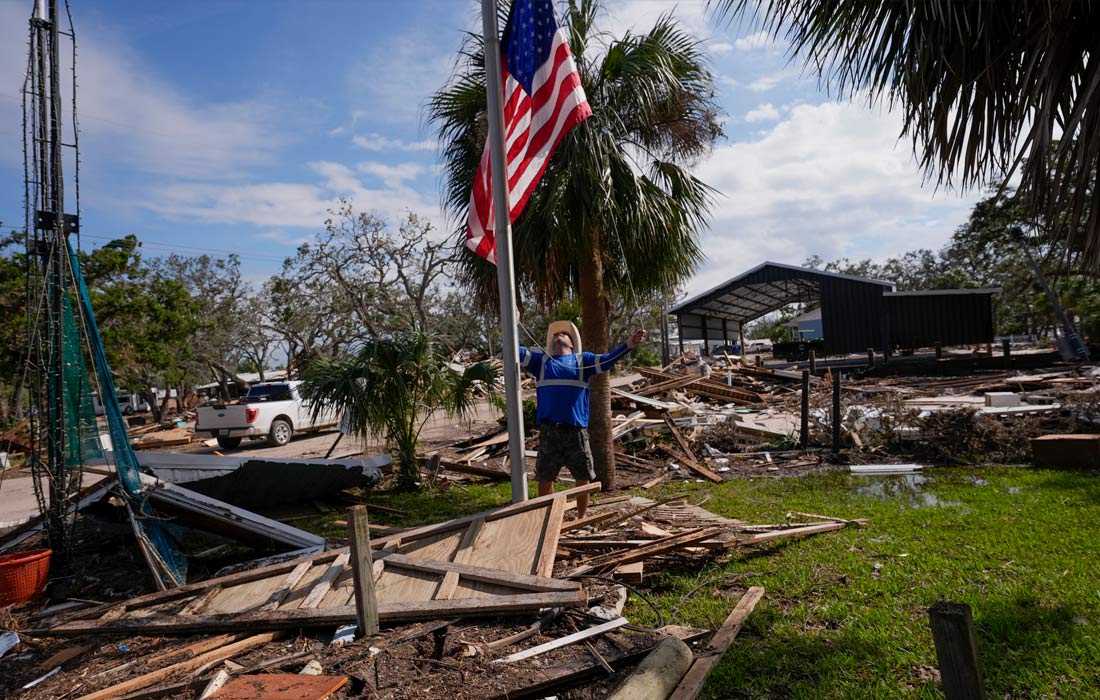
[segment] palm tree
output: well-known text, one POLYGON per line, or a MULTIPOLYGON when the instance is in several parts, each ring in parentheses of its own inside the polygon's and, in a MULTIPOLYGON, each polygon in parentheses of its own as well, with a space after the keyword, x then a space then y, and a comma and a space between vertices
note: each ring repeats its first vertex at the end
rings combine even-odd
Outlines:
POLYGON ((1097 39, 1100 35, 1100 3, 1081 0, 747 0, 709 0, 719 19, 753 18, 772 36, 785 35, 793 58, 798 57, 843 97, 866 93, 872 102, 884 101, 904 114, 903 135, 910 136, 922 167, 942 183, 969 187, 1008 182, 1017 170, 1021 176, 1018 191, 1030 216, 1058 223, 1062 239, 1085 239, 1086 259, 1093 272, 1100 267, 1100 191, 1097 181, 1100 158, 1100 63, 1097 59, 1097 39))
MULTIPOLYGON (((593 115, 569 132, 555 152, 538 187, 513 229, 515 274, 519 287, 544 307, 552 307, 570 291, 578 292, 582 307, 581 328, 584 349, 602 353, 608 349, 610 297, 614 292, 635 301, 650 292, 672 289, 691 275, 702 258, 696 233, 706 221, 713 192, 687 169, 722 136, 712 74, 699 42, 679 27, 670 15, 663 16, 648 32, 613 38, 595 29, 600 13, 600 0, 570 0, 562 20, 593 115)), ((473 178, 486 139, 485 82, 481 36, 469 35, 450 81, 431 97, 427 108, 442 145, 445 184, 444 205, 457 221, 464 222, 473 178)), ((607 489, 613 487, 615 472, 611 437, 610 388, 607 375, 599 375, 591 382, 591 440, 597 475, 607 489)), ((473 254, 460 256, 461 277, 484 307, 494 308, 497 298, 495 268, 473 254)), ((456 233, 458 244, 463 241, 464 223, 456 233)))
POLYGON ((311 402, 315 421, 322 412, 339 411, 352 432, 362 438, 381 433, 397 452, 399 488, 414 488, 419 476, 417 445, 421 430, 431 416, 441 410, 449 415, 466 417, 471 413, 478 388, 495 397, 499 371, 486 362, 468 365, 462 373, 450 367, 424 334, 416 333, 372 340, 362 343, 355 352, 330 359, 316 359, 306 370, 301 390, 304 397, 311 402))

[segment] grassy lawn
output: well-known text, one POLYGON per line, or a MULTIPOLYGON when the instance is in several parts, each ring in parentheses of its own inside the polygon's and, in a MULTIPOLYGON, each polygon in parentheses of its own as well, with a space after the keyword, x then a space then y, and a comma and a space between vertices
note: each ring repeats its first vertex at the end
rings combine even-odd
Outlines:
MULTIPOLYGON (((693 502, 711 496, 704 506, 716 513, 756 523, 781 522, 789 509, 870 520, 868 528, 851 528, 769 548, 699 569, 647 573, 645 587, 671 623, 717 627, 748 585, 765 585, 767 594, 708 683, 703 698, 942 698, 934 683, 935 657, 926 608, 940 599, 968 603, 973 609, 989 698, 1100 698, 1100 476, 1026 469, 987 468, 978 470, 935 470, 922 477, 859 477, 836 472, 797 478, 672 486, 660 495, 686 493, 693 502)), ((410 511, 410 517, 388 519, 387 524, 431 522, 507 502, 508 486, 456 489, 428 500, 421 496, 390 497, 383 503, 410 511)), ((641 602, 631 602, 625 615, 638 624, 654 624, 654 616, 641 602)))

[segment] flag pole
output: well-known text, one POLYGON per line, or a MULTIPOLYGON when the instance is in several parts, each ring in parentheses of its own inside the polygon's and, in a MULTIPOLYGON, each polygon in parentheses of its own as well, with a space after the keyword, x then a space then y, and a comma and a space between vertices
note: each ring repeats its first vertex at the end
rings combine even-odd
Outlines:
POLYGON ((499 37, 496 15, 496 0, 481 0, 486 78, 490 158, 491 162, 491 185, 494 213, 495 254, 500 298, 503 350, 503 370, 505 383, 507 427, 509 435, 509 458, 513 503, 527 500, 524 430, 519 378, 518 345, 514 278, 512 264, 512 246, 504 151, 503 108, 499 37))

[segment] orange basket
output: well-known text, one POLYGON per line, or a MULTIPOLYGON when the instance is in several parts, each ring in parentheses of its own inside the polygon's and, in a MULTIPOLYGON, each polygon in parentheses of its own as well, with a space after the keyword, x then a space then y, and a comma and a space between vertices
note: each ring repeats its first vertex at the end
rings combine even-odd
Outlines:
POLYGON ((0 555, 0 607, 26 602, 40 593, 47 583, 52 549, 40 549, 29 551, 0 555))

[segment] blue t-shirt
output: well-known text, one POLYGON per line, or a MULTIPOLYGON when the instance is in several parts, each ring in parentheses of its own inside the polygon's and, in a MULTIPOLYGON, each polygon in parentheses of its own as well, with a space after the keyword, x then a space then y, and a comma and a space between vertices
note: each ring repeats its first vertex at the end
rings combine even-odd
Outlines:
POLYGON ((579 356, 575 354, 553 356, 521 347, 519 351, 520 365, 536 379, 537 393, 537 424, 547 421, 569 424, 587 428, 589 423, 589 383, 593 376, 610 370, 630 349, 625 343, 610 352, 602 355, 586 352, 579 356))

